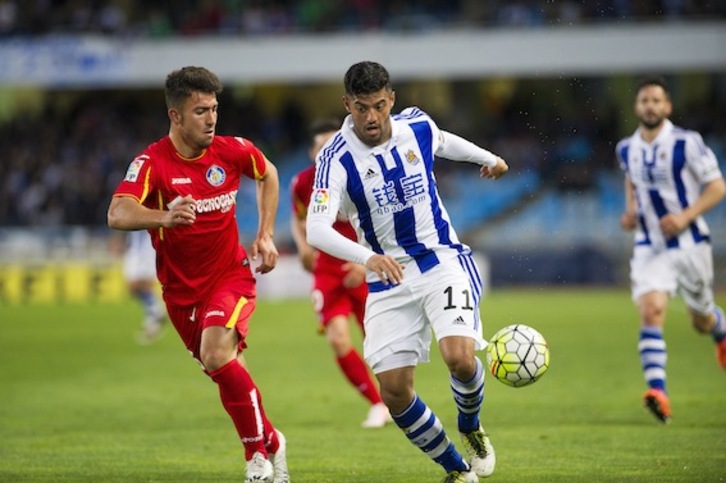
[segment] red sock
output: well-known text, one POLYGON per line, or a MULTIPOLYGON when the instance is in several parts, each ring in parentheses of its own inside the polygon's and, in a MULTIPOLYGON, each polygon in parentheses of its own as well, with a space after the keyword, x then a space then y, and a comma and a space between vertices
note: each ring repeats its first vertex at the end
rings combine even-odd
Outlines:
POLYGON ((232 420, 244 446, 246 455, 246 460, 250 460, 255 452, 260 452, 264 455, 268 455, 264 443, 264 438, 266 431, 259 393, 249 374, 239 363, 236 358, 217 370, 208 374, 218 384, 222 403, 232 420))
POLYGON ((337 361, 344 374, 351 384, 358 389, 362 396, 366 398, 372 404, 383 402, 377 388, 363 360, 355 349, 351 349, 349 353, 342 357, 337 357, 337 361))
POLYGON ((260 391, 257 388, 257 400, 263 422, 265 439, 264 440, 265 448, 269 454, 275 454, 279 447, 279 440, 273 426, 266 416, 263 405, 260 391))

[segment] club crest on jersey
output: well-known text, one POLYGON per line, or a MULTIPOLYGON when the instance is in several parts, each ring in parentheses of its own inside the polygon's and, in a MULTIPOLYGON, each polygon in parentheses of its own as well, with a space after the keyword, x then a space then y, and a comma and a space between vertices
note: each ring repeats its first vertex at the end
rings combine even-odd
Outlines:
POLYGON ((128 168, 125 176, 124 181, 135 182, 137 181, 140 172, 143 166, 146 159, 148 159, 148 156, 139 156, 133 160, 130 164, 128 168))
POLYGON ((328 213, 329 209, 329 193, 327 189, 318 189, 313 192, 312 197, 312 213, 328 213))
POLYGON ((210 185, 217 187, 223 184, 226 179, 226 174, 225 170, 217 165, 213 165, 207 170, 206 174, 206 178, 210 185))
POLYGON ((411 150, 409 149, 405 156, 407 161, 412 165, 416 165, 420 160, 416 154, 411 150))

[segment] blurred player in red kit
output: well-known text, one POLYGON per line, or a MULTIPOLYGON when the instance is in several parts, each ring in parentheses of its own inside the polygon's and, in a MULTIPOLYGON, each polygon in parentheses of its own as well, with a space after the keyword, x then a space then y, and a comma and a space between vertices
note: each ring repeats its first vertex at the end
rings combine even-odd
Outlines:
POLYGON ((218 386, 222 403, 232 420, 245 450, 247 482, 288 483, 285 437, 267 419, 259 391, 246 368, 243 353, 249 322, 256 305, 256 285, 246 251, 240 244, 235 214, 237 190, 242 176, 257 182, 259 231, 251 246, 252 259, 262 258, 255 271, 264 275, 275 267, 279 255, 272 238, 279 196, 279 181, 276 167, 249 141, 241 137, 215 136, 215 128, 218 117, 218 95, 223 88, 217 76, 203 67, 185 67, 168 74, 165 91, 170 127, 168 135, 149 146, 131 162, 125 177, 116 189, 108 211, 108 223, 111 228, 122 230, 149 230, 157 256, 157 275, 161 283, 169 317, 190 353, 202 364, 204 370, 218 386))
MULTIPOLYGON (((366 428, 379 428, 392 421, 390 414, 382 400, 376 385, 361 356, 352 344, 349 326, 349 316, 353 315, 363 331, 365 303, 368 292, 365 282, 365 267, 335 258, 323 252, 318 252, 306 242, 306 218, 314 181, 315 166, 311 165, 296 175, 291 184, 293 211, 291 223, 292 232, 303 267, 314 275, 314 288, 312 294, 314 308, 336 358, 336 362, 347 379, 371 405, 367 416, 361 425, 366 428)), ((311 144, 310 157, 314 159, 319 150, 340 127, 340 122, 334 119, 322 119, 313 123, 310 129, 311 144)), ((351 240, 356 240, 356 232, 347 220, 338 220, 333 228, 351 240)))

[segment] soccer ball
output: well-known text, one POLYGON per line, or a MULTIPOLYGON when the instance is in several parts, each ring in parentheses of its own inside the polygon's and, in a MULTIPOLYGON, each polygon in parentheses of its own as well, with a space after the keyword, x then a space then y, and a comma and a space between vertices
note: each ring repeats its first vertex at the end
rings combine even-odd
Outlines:
POLYGON ((544 375, 548 369, 550 356, 547 342, 539 332, 527 325, 515 324, 501 329, 492 336, 486 348, 487 361, 490 373, 498 380, 507 385, 514 387, 522 387, 534 383, 544 375))

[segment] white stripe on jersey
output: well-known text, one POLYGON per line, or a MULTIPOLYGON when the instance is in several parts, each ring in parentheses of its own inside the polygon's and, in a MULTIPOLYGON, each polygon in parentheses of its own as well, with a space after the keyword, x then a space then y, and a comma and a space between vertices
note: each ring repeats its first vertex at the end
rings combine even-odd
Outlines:
POLYGON ((710 232, 703 217, 699 217, 677 237, 666 240, 659 227, 659 219, 669 213, 680 213, 697 199, 700 195, 702 185, 722 176, 715 155, 704 143, 701 137, 697 132, 682 129, 673 125, 668 119, 653 143, 644 142, 639 129, 632 135, 620 141, 615 150, 621 168, 626 172, 634 187, 638 205, 638 224, 635 240, 636 245, 649 245, 658 250, 669 248, 685 248, 701 242, 710 240, 710 232))
MULTIPOLYGON (((409 108, 392 118, 392 140, 385 145, 372 148, 361 142, 353 131, 350 115, 344 122, 340 132, 322 149, 318 156, 314 190, 327 204, 327 208, 314 209, 312 199, 308 217, 328 217, 339 210, 349 218, 357 231, 359 243, 380 254, 390 255, 404 265, 415 266, 423 273, 444 260, 453 259, 461 252, 469 252, 469 248, 460 242, 451 224, 449 216, 439 196, 433 171, 434 155, 439 143, 439 130, 431 118, 418 108, 409 108)), ((369 282, 376 281, 374 272, 369 282)))

